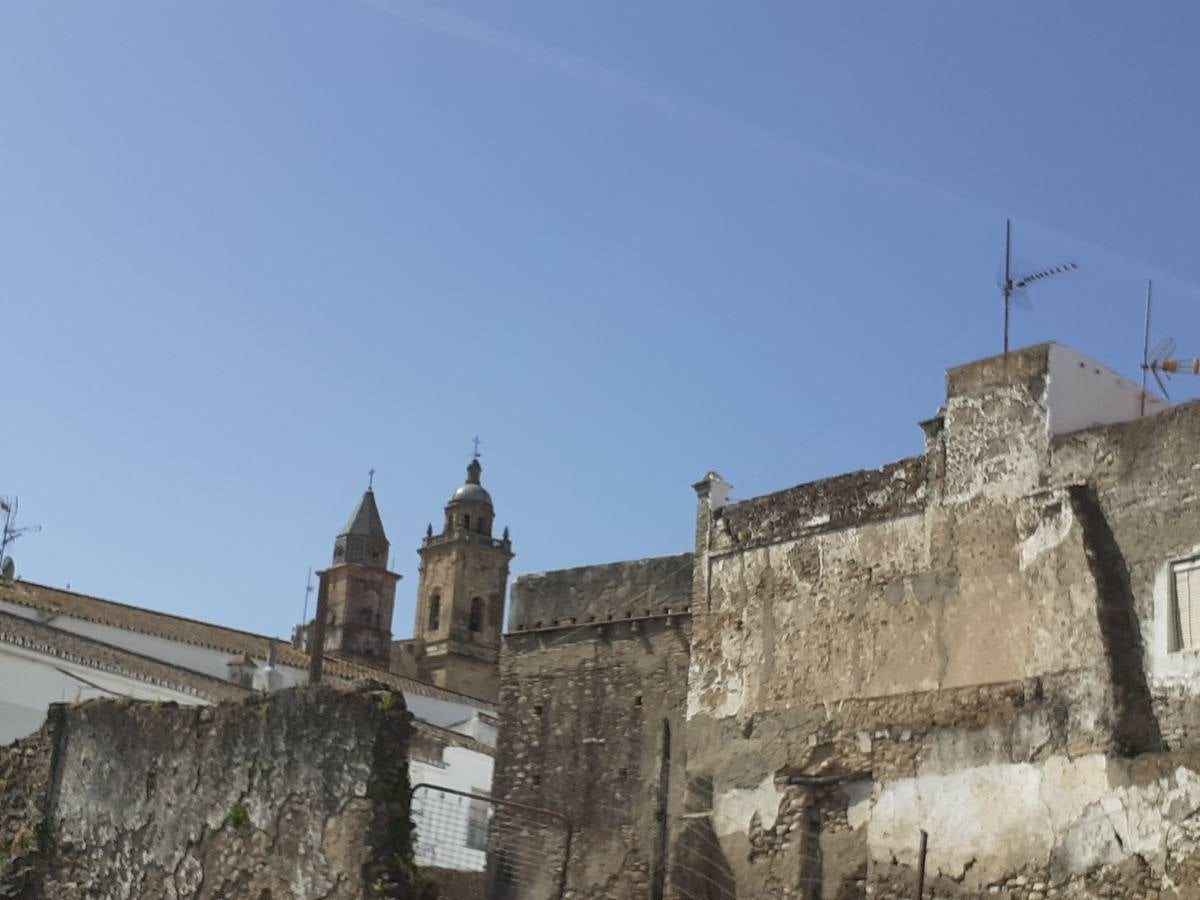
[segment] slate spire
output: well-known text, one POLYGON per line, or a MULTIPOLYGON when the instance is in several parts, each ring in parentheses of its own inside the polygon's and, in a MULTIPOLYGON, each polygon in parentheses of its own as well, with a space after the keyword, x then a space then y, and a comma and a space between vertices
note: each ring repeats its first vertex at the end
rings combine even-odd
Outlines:
POLYGON ((373 491, 369 486, 359 503, 335 541, 333 563, 355 563, 385 568, 389 546, 373 491))

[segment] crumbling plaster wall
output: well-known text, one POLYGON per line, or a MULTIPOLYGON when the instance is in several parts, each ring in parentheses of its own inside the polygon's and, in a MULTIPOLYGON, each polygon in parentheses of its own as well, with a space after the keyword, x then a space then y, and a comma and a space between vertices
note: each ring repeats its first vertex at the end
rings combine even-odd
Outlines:
POLYGON ((55 706, 43 732, 31 740, 52 745, 49 765, 53 774, 38 805, 43 815, 30 825, 40 837, 21 898, 147 898, 345 898, 426 896, 409 882, 407 752, 409 718, 401 697, 385 692, 346 692, 308 688, 284 691, 256 701, 197 707, 95 700, 76 707, 55 706))
MULTIPOLYGON (((1080 811, 1046 814, 1041 795, 1061 795, 1082 808, 1114 795, 1114 784, 1077 760, 1161 748, 1161 736, 1176 747, 1197 727, 1195 695, 1171 676, 1194 673, 1192 660, 1162 659, 1161 626, 1169 558, 1190 553, 1200 537, 1195 500, 1196 470, 1185 449, 1195 446, 1197 408, 1066 436, 1051 435, 1047 345, 950 371, 946 406, 927 427, 927 453, 919 458, 713 509, 700 502, 693 651, 689 675, 687 755, 692 780, 711 784, 711 821, 740 890, 759 896, 804 896, 805 830, 831 815, 858 837, 833 847, 845 883, 823 885, 821 897, 859 888, 870 878, 883 890, 898 846, 905 845, 909 863, 920 827, 949 837, 935 863, 961 892, 999 885, 1040 861, 1054 862, 1059 878, 1076 877, 1088 866, 1131 858, 1125 847, 1099 861, 1069 849, 1080 811), (801 786, 822 777, 842 785, 840 797, 801 786), (916 803, 935 788, 943 806, 916 803), (962 828, 961 810, 979 818, 976 828, 962 828), (865 775, 874 786, 865 793, 851 785, 865 775), (1163 537, 1169 522, 1186 526, 1172 538, 1163 537), (1006 807, 1000 818, 988 812, 988 803, 1006 807)), ((1177 789, 1180 809, 1192 801, 1187 767, 1146 789, 1155 797, 1177 789)), ((1146 840, 1163 842, 1179 829, 1166 821, 1146 840)), ((1155 863, 1148 877, 1162 879, 1165 865, 1155 863)), ((823 847, 831 836, 818 830, 813 839, 823 847)))
POLYGON ((1064 435, 1054 440, 1054 476, 1061 481, 1085 482, 1092 486, 1119 549, 1144 646, 1145 671, 1163 739, 1173 749, 1200 747, 1200 693, 1194 686, 1200 682, 1200 652, 1172 651, 1169 644, 1169 626, 1172 616, 1171 562, 1200 555, 1200 461, 1194 449, 1200 444, 1200 403, 1192 402, 1139 421, 1064 435))

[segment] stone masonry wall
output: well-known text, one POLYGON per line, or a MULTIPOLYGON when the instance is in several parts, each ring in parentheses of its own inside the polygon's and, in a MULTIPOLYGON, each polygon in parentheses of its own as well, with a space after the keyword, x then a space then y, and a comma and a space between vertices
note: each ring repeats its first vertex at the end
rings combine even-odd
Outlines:
MULTIPOLYGON (((1126 424, 1052 436, 1049 421, 1049 348, 1044 345, 950 371, 946 405, 926 427, 925 456, 712 509, 702 498, 698 521, 692 652, 686 730, 690 818, 675 823, 675 859, 708 858, 710 877, 743 897, 907 896, 921 829, 930 831, 929 872, 941 895, 1116 895, 1114 884, 1176 891, 1196 862, 1197 768, 1161 751, 1192 751, 1200 734, 1200 654, 1170 649, 1170 562, 1200 555, 1199 403, 1126 424), (1135 754, 1156 771, 1149 777, 1124 761, 1135 754)), ((690 897, 681 878, 675 896, 690 897)))
MULTIPOLYGON (((690 555, 521 577, 514 585, 514 597, 524 599, 523 612, 512 621, 542 628, 507 634, 501 665, 501 724, 494 791, 497 797, 560 812, 570 818, 575 831, 568 876, 568 897, 625 900, 658 897, 666 882, 668 809, 679 805, 684 787, 683 724, 690 635, 690 555), (545 627, 556 619, 561 627, 545 627)), ((517 882, 497 897, 535 897, 538 885, 517 882)), ((552 858, 554 846, 532 851, 552 858)))
POLYGON ((21 898, 79 898, 193 898, 307 898, 426 897, 411 882, 406 749, 410 726, 402 698, 387 692, 349 692, 307 688, 280 692, 263 699, 200 708, 106 700, 53 708, 44 732, 4 752, 24 754, 29 747, 49 761, 50 781, 23 767, 33 791, 18 791, 17 802, 43 813, 26 823, 38 838, 38 853, 30 863, 21 898))
POLYGON ((691 601, 692 553, 672 556, 652 558, 523 575, 514 581, 511 593, 510 631, 514 632, 685 613, 691 601))
POLYGON ((607 625, 561 633, 509 635, 502 661, 501 692, 502 718, 494 791, 497 797, 560 812, 571 819, 575 832, 568 882, 571 897, 620 900, 649 897, 656 871, 663 872, 665 847, 660 831, 672 791, 681 792, 684 769, 682 731, 690 623, 685 615, 670 622, 607 625))
POLYGON ((16 896, 39 880, 46 834, 45 819, 50 792, 56 738, 61 732, 62 708, 54 708, 45 727, 25 739, 0 748, 0 897, 16 896))

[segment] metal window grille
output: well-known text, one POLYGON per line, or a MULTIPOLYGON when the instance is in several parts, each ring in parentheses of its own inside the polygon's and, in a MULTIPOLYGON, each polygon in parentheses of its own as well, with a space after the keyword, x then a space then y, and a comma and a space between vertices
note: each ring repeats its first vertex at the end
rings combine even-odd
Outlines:
POLYGON ((472 849, 486 851, 489 821, 490 817, 490 805, 485 801, 478 798, 470 798, 468 802, 468 813, 466 838, 467 846, 472 849))
POLYGON ((448 886, 466 875, 478 875, 492 900, 561 900, 565 889, 567 861, 570 853, 572 828, 570 820, 556 812, 474 793, 423 783, 412 787, 411 813, 415 831, 414 855, 416 863, 433 882, 448 886))

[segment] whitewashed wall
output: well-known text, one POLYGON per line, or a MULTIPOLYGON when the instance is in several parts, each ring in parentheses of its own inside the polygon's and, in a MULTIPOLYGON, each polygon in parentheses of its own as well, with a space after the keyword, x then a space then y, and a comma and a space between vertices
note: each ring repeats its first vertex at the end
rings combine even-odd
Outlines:
MULTIPOLYGON (((1140 385, 1062 345, 1055 344, 1050 347, 1048 397, 1050 434, 1063 434, 1080 429, 1129 421, 1138 418, 1141 413, 1141 390, 1140 385)), ((1145 414, 1150 415, 1165 409, 1170 405, 1156 396, 1147 394, 1145 414)))
MULTIPOLYGON (((486 867, 486 853, 482 850, 469 848, 467 837, 471 800, 462 796, 421 789, 414 793, 412 815, 417 834, 415 861, 420 866, 433 866, 471 871, 483 871, 486 867)), ((467 748, 451 746, 444 748, 441 765, 413 760, 410 764, 410 778, 413 785, 426 784, 449 787, 466 792, 489 795, 491 791, 493 764, 492 757, 467 748)))
POLYGON ((192 705, 204 702, 192 695, 48 656, 23 648, 0 643, 0 745, 28 735, 40 728, 51 703, 80 701, 105 697, 125 697, 192 705))
MULTIPOLYGON (((194 645, 62 615, 47 619, 43 613, 21 605, 0 601, 0 611, 41 622, 55 628, 128 650, 176 666, 224 680, 228 680, 230 652, 194 645)), ((451 701, 412 692, 404 692, 406 703, 411 712, 418 718, 440 727, 450 727, 472 719, 480 709, 468 703, 451 701)), ((277 668, 283 679, 283 688, 307 683, 307 671, 279 664, 277 668)))

